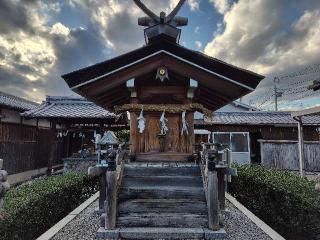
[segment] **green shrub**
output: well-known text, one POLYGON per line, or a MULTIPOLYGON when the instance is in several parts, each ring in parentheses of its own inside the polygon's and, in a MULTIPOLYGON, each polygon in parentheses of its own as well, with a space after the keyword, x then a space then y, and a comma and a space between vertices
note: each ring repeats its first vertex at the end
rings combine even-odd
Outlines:
POLYGON ((314 239, 320 236, 320 195, 314 190, 315 182, 300 178, 300 177, 289 172, 276 170, 267 169, 261 166, 253 165, 245 165, 243 166, 237 166, 238 170, 238 177, 233 178, 230 188, 231 193, 243 204, 254 213, 273 228, 288 239, 314 239))
POLYGON ((123 129, 125 130, 119 130, 115 132, 116 137, 118 138, 120 142, 129 142, 130 136, 130 131, 128 130, 123 129))
POLYGON ((36 181, 29 185, 22 185, 7 192, 3 207, 0 212, 0 239, 3 240, 24 239, 22 240, 34 239, 36 238, 61 219, 97 191, 97 179, 90 178, 84 174, 74 173, 69 173, 63 175, 47 177, 42 180, 36 181))

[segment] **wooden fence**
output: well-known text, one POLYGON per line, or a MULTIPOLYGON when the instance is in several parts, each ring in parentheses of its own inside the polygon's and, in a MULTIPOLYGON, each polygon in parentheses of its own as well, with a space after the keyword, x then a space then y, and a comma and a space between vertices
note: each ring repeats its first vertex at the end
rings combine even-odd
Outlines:
POLYGON ((64 157, 64 145, 62 140, 52 144, 50 140, 51 129, 40 129, 36 127, 17 124, 4 123, 0 123, 0 158, 4 159, 4 168, 11 174, 47 167, 51 146, 54 145, 55 149, 55 156, 52 165, 54 165, 62 163, 61 159, 64 157))
MULTIPOLYGON (((299 170, 299 158, 298 141, 282 140, 259 140, 261 147, 261 164, 267 167, 271 168, 282 169, 295 170, 299 170)), ((305 141, 304 147, 305 165, 305 171, 320 171, 320 141, 305 141)))

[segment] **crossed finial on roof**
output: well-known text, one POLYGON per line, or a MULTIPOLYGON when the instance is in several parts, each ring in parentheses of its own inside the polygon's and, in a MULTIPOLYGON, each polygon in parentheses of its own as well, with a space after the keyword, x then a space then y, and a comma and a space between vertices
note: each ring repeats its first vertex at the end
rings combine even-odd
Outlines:
POLYGON ((153 26, 159 24, 168 24, 176 27, 177 26, 183 26, 187 25, 188 21, 188 19, 183 17, 176 17, 176 15, 182 6, 184 4, 185 0, 180 0, 176 6, 171 12, 171 13, 166 16, 166 12, 161 12, 159 17, 156 14, 146 7, 145 3, 144 5, 140 0, 134 0, 135 4, 149 17, 143 17, 138 19, 138 24, 142 26, 153 26))

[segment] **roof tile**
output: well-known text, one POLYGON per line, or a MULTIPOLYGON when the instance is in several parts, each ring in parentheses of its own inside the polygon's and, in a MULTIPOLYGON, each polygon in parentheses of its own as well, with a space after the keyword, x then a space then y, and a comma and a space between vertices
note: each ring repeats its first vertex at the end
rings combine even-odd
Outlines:
POLYGON ((29 110, 38 106, 40 105, 36 103, 31 101, 29 101, 24 99, 10 94, 5 93, 0 91, 0 106, 3 106, 11 109, 15 109, 20 111, 24 111, 29 110))
POLYGON ((116 117, 116 114, 110 112, 81 97, 47 96, 46 100, 39 106, 29 111, 27 111, 21 114, 22 116, 32 118, 98 118, 102 119, 107 118, 112 118, 116 117))

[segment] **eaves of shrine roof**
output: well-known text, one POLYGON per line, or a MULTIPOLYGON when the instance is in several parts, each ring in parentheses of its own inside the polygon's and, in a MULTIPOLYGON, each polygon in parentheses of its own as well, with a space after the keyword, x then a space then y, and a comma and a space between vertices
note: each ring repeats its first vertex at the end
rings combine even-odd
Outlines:
POLYGON ((164 54, 170 56, 186 63, 192 65, 196 68, 199 68, 227 81, 230 81, 252 91, 264 77, 264 76, 237 67, 199 52, 188 49, 180 45, 167 40, 165 36, 159 35, 157 41, 153 41, 153 43, 142 47, 109 60, 66 74, 62 76, 71 89, 75 90, 78 88, 94 82, 112 74, 114 74, 131 66, 139 64, 148 59, 160 54, 164 54))

